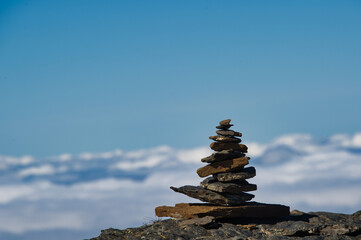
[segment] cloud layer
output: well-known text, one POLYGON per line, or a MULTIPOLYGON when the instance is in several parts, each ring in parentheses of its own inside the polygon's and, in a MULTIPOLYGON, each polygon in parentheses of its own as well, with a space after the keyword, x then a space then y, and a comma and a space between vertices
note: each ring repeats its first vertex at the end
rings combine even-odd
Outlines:
MULTIPOLYGON (((159 205, 173 205, 179 202, 199 202, 183 195, 172 192, 168 186, 179 186, 187 184, 198 185, 201 180, 196 173, 196 169, 203 165, 199 160, 213 152, 207 147, 188 149, 172 149, 166 145, 154 148, 128 152, 117 150, 101 153, 83 153, 76 155, 64 154, 43 159, 39 159, 29 156, 18 157, 0 156, 0 236, 5 236, 9 239, 25 239, 35 232, 38 239, 47 238, 55 232, 62 230, 76 232, 85 238, 97 235, 101 229, 112 227, 120 228, 136 226, 154 219, 154 208, 159 205)), ((305 211, 330 211, 350 213, 361 209, 361 145, 361 132, 352 136, 344 135, 337 135, 322 140, 303 134, 285 135, 265 144, 245 142, 249 147, 250 165, 256 166, 257 176, 249 181, 258 185, 255 201, 286 204, 293 208, 305 211)))

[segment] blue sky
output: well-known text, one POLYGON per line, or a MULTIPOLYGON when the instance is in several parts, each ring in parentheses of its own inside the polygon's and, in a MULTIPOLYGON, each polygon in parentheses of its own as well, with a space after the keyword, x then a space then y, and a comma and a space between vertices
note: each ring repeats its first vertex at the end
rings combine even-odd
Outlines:
POLYGON ((309 133, 320 138, 339 133, 352 134, 361 130, 361 67, 361 1, 126 1, 34 1, 0 1, 0 154, 17 156, 29 154, 41 157, 65 153, 77 153, 85 151, 109 151, 117 148, 131 150, 166 145, 178 148, 187 148, 207 145, 217 123, 224 118, 232 118, 238 130, 244 133, 244 140, 265 142, 286 133, 309 133))
POLYGON ((231 117, 235 129, 243 133, 242 139, 249 147, 250 164, 257 168, 257 175, 251 182, 258 185, 255 201, 284 204, 302 211, 327 211, 352 213, 360 209, 361 155, 361 26, 361 1, 95 1, 91 0, 27 1, 0 1, 0 238, 12 240, 41 239, 79 239, 95 237, 101 229, 135 227, 154 219, 154 208, 159 205, 171 205, 194 200, 171 191, 168 186, 197 185, 201 180, 196 173, 197 168, 204 165, 199 160, 212 152, 207 145, 218 121, 231 117))

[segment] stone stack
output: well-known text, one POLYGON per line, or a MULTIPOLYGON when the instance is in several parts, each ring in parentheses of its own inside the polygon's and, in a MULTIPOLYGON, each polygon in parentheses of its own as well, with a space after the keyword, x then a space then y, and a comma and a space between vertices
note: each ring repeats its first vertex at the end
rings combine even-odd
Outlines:
POLYGON ((289 214, 289 207, 272 204, 264 204, 253 202, 249 202, 255 195, 246 192, 257 190, 257 185, 248 183, 246 179, 253 178, 256 174, 255 167, 245 167, 249 162, 250 158, 246 156, 248 149, 246 145, 240 143, 242 134, 229 129, 234 125, 230 124, 231 119, 227 119, 220 122, 216 132, 217 136, 208 137, 216 142, 210 143, 210 148, 217 152, 200 160, 209 164, 198 169, 197 174, 201 177, 208 177, 197 186, 188 185, 180 187, 171 187, 172 190, 200 200, 208 204, 178 204, 174 207, 162 206, 156 208, 156 214, 158 217, 191 218, 210 216, 217 218, 229 218, 248 217, 259 218, 266 217, 285 216, 289 214))

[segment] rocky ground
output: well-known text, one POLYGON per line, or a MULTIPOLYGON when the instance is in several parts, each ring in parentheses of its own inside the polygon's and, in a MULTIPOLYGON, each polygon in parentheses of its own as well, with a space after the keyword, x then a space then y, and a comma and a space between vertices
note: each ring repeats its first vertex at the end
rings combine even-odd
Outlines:
POLYGON ((361 239, 361 210, 351 215, 322 212, 315 212, 305 213, 294 210, 290 216, 281 218, 264 220, 252 220, 250 219, 232 222, 216 220, 210 216, 202 219, 176 220, 172 219, 156 221, 152 224, 139 227, 120 230, 111 228, 102 231, 99 236, 91 240, 146 239, 158 239, 162 240, 167 239, 177 240, 190 239, 234 239, 232 240, 241 239, 303 239, 361 239))

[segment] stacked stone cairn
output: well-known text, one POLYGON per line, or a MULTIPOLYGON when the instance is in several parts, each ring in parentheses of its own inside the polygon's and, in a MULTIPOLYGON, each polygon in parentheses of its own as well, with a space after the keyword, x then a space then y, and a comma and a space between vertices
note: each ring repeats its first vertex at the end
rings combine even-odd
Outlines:
POLYGON ((197 174, 201 177, 208 177, 197 186, 188 185, 180 187, 170 187, 173 191, 185 194, 190 197, 198 199, 207 204, 185 204, 187 203, 176 204, 175 207, 161 206, 156 208, 156 216, 161 217, 188 218, 201 218, 207 216, 218 218, 240 218, 244 217, 257 218, 262 218, 284 216, 289 215, 289 207, 281 205, 271 204, 266 204, 254 202, 248 202, 255 196, 247 192, 257 190, 257 185, 248 183, 247 179, 252 178, 256 175, 256 171, 254 167, 245 167, 249 162, 250 158, 246 156, 248 149, 246 145, 240 143, 242 134, 229 129, 234 125, 230 123, 231 119, 227 119, 220 122, 216 132, 218 134, 209 138, 215 141, 210 144, 210 148, 217 152, 200 160, 209 164, 198 169, 197 174))

